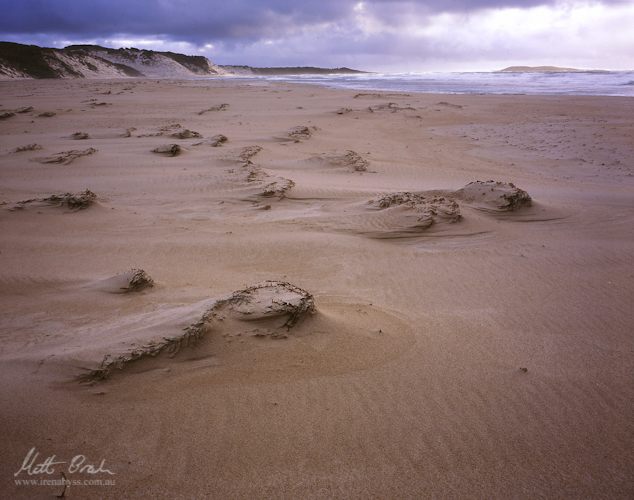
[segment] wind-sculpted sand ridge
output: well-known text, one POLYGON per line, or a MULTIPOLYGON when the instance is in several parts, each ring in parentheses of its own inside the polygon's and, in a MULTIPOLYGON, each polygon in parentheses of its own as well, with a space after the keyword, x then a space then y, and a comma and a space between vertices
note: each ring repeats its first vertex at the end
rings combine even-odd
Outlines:
POLYGON ((184 129, 177 132, 171 133, 171 137, 180 139, 184 139, 201 138, 202 136, 199 132, 188 130, 190 129, 184 129))
POLYGON ((98 151, 94 148, 91 147, 83 150, 72 150, 55 153, 54 155, 35 159, 37 161, 41 163, 50 164, 55 164, 68 165, 72 163, 79 158, 95 154, 98 151))
POLYGON ((308 160, 318 164, 321 163, 337 167, 345 167, 345 168, 355 172, 363 172, 367 171, 369 165, 369 161, 361 156, 360 154, 352 150, 348 150, 344 152, 325 153, 313 157, 308 160))
POLYGON ((212 147, 218 147, 227 142, 228 138, 222 134, 217 134, 203 141, 192 144, 192 146, 197 146, 206 145, 212 147))
POLYGON ((17 147, 11 152, 16 153, 20 153, 24 152, 40 150, 43 149, 42 146, 36 143, 33 143, 22 146, 17 147))
POLYGON ((99 282, 97 286, 98 289, 110 293, 120 294, 125 293, 138 292, 154 286, 154 281, 144 270, 134 268, 130 270, 99 282))
POLYGON ((198 115, 202 115, 209 112, 225 111, 229 108, 229 104, 227 103, 223 103, 219 105, 212 106, 209 108, 202 110, 197 113, 198 115))
POLYGON ((416 108, 409 106, 402 106, 394 102, 387 103, 375 105, 367 107, 368 111, 372 113, 381 112, 387 112, 396 113, 400 111, 416 111, 416 108))
POLYGON ((163 155, 169 157, 173 157, 181 155, 185 149, 183 147, 177 144, 166 144, 157 147, 152 150, 152 152, 158 154, 163 155))
MULTIPOLYGON (((216 322, 227 323, 232 320, 253 322, 263 320, 265 328, 257 331, 256 336, 286 337, 288 331, 307 315, 313 313, 315 308, 313 295, 289 283, 276 281, 267 281, 233 292, 230 296, 216 300, 213 306, 203 313, 201 318, 187 326, 180 335, 171 336, 145 344, 131 351, 117 355, 106 355, 99 367, 79 376, 78 379, 83 382, 91 382, 107 379, 114 370, 121 370, 131 363, 146 358, 154 357, 165 352, 173 355, 183 348, 196 345, 216 322), (278 325, 268 326, 264 320, 280 318, 284 322, 278 325)), ((137 282, 146 282, 145 276, 135 276, 137 282)))
POLYGON ((428 229, 434 225, 441 223, 448 223, 452 224, 460 221, 462 217, 459 206, 453 199, 442 197, 426 197, 421 194, 406 192, 399 192, 383 195, 368 202, 369 209, 380 212, 380 216, 368 217, 370 223, 375 229, 366 232, 366 228, 361 228, 360 231, 371 237, 383 237, 392 238, 412 236, 428 229))
POLYGON ((542 209, 539 217, 536 211, 524 213, 526 207, 531 207, 532 201, 528 193, 512 185, 498 181, 475 181, 456 191, 446 190, 434 190, 415 192, 403 192, 385 193, 365 202, 354 202, 333 210, 326 209, 317 221, 324 228, 331 228, 337 231, 347 231, 373 238, 391 239, 414 238, 441 230, 444 235, 478 236, 492 230, 491 225, 482 221, 470 210, 466 217, 478 219, 477 223, 467 232, 457 228, 451 231, 451 225, 462 221, 464 217, 461 205, 488 214, 513 213, 512 220, 529 221, 545 221, 558 219, 562 216, 551 210, 542 209))
POLYGON ((42 198, 34 198, 20 201, 11 206, 9 210, 22 210, 26 208, 33 207, 39 208, 46 207, 67 208, 73 211, 82 210, 87 208, 94 204, 97 198, 96 194, 89 190, 79 193, 69 193, 55 194, 42 198))
POLYGON ((291 142, 300 143, 307 140, 311 138, 317 129, 315 126, 297 125, 299 126, 294 126, 287 130, 287 131, 284 135, 275 137, 275 140, 282 142, 293 141, 291 142))
POLYGON ((227 172, 235 185, 235 188, 239 196, 258 205, 261 198, 274 198, 281 200, 285 198, 289 190, 295 186, 295 181, 269 173, 258 164, 253 161, 253 158, 261 152, 263 148, 258 145, 253 145, 244 147, 225 156, 223 160, 232 163, 236 163, 240 166, 227 172))
POLYGON ((88 133, 84 132, 74 132, 70 137, 71 139, 76 140, 85 140, 90 138, 90 136, 88 133))

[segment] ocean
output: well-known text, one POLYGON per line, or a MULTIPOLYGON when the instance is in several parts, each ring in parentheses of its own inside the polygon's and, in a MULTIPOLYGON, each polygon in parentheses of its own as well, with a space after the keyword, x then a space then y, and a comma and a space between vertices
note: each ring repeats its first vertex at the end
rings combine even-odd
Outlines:
POLYGON ((620 71, 616 72, 518 73, 484 72, 442 73, 365 74, 297 75, 240 77, 248 79, 316 84, 336 88, 356 89, 362 91, 396 91, 430 93, 469 94, 515 94, 538 95, 573 95, 634 96, 634 71, 620 71))

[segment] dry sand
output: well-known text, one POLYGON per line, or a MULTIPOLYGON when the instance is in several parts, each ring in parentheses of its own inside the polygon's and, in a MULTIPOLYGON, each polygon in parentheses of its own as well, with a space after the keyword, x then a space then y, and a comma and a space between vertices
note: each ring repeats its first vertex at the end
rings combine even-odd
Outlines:
POLYGON ((235 83, 223 81, 137 81, 0 81, 0 197, 0 372, 0 474, 4 498, 49 498, 62 487, 15 485, 14 478, 30 448, 64 462, 79 454, 115 473, 69 473, 65 463, 32 478, 109 479, 115 486, 71 485, 67 498, 321 498, 330 497, 629 498, 633 497, 634 102, 631 98, 361 94, 304 86, 235 83), (90 376, 101 366, 115 366, 101 382, 90 376))

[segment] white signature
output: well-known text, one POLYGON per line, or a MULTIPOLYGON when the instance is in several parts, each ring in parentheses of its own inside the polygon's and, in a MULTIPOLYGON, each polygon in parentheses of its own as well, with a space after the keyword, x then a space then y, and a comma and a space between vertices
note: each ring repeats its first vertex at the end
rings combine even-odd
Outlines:
POLYGON ((14 475, 16 477, 23 472, 30 476, 44 474, 51 475, 55 473, 55 466, 67 464, 66 471, 71 474, 78 473, 91 474, 91 475, 103 473, 111 475, 115 475, 115 473, 105 467, 105 458, 97 465, 88 462, 87 457, 80 454, 75 456, 69 461, 56 461, 56 455, 48 456, 42 460, 37 460, 40 454, 34 446, 28 452, 20 468, 14 475))

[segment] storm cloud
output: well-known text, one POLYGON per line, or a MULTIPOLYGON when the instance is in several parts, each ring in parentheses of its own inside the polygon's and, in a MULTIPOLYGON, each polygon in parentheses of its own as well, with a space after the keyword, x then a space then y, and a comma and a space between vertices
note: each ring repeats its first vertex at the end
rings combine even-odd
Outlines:
POLYGON ((134 45, 147 48, 205 54, 222 63, 262 65, 293 65, 306 64, 363 66, 372 69, 420 70, 469 64, 474 66, 509 61, 523 63, 533 59, 546 63, 573 63, 576 43, 590 44, 585 57, 575 59, 604 68, 607 55, 611 66, 634 65, 624 47, 634 45, 626 22, 634 22, 634 8, 629 1, 533 0, 329 0, 301 2, 288 0, 135 0, 29 0, 11 1, 1 0, 0 39, 59 47, 71 43, 100 43, 111 46, 134 45))

